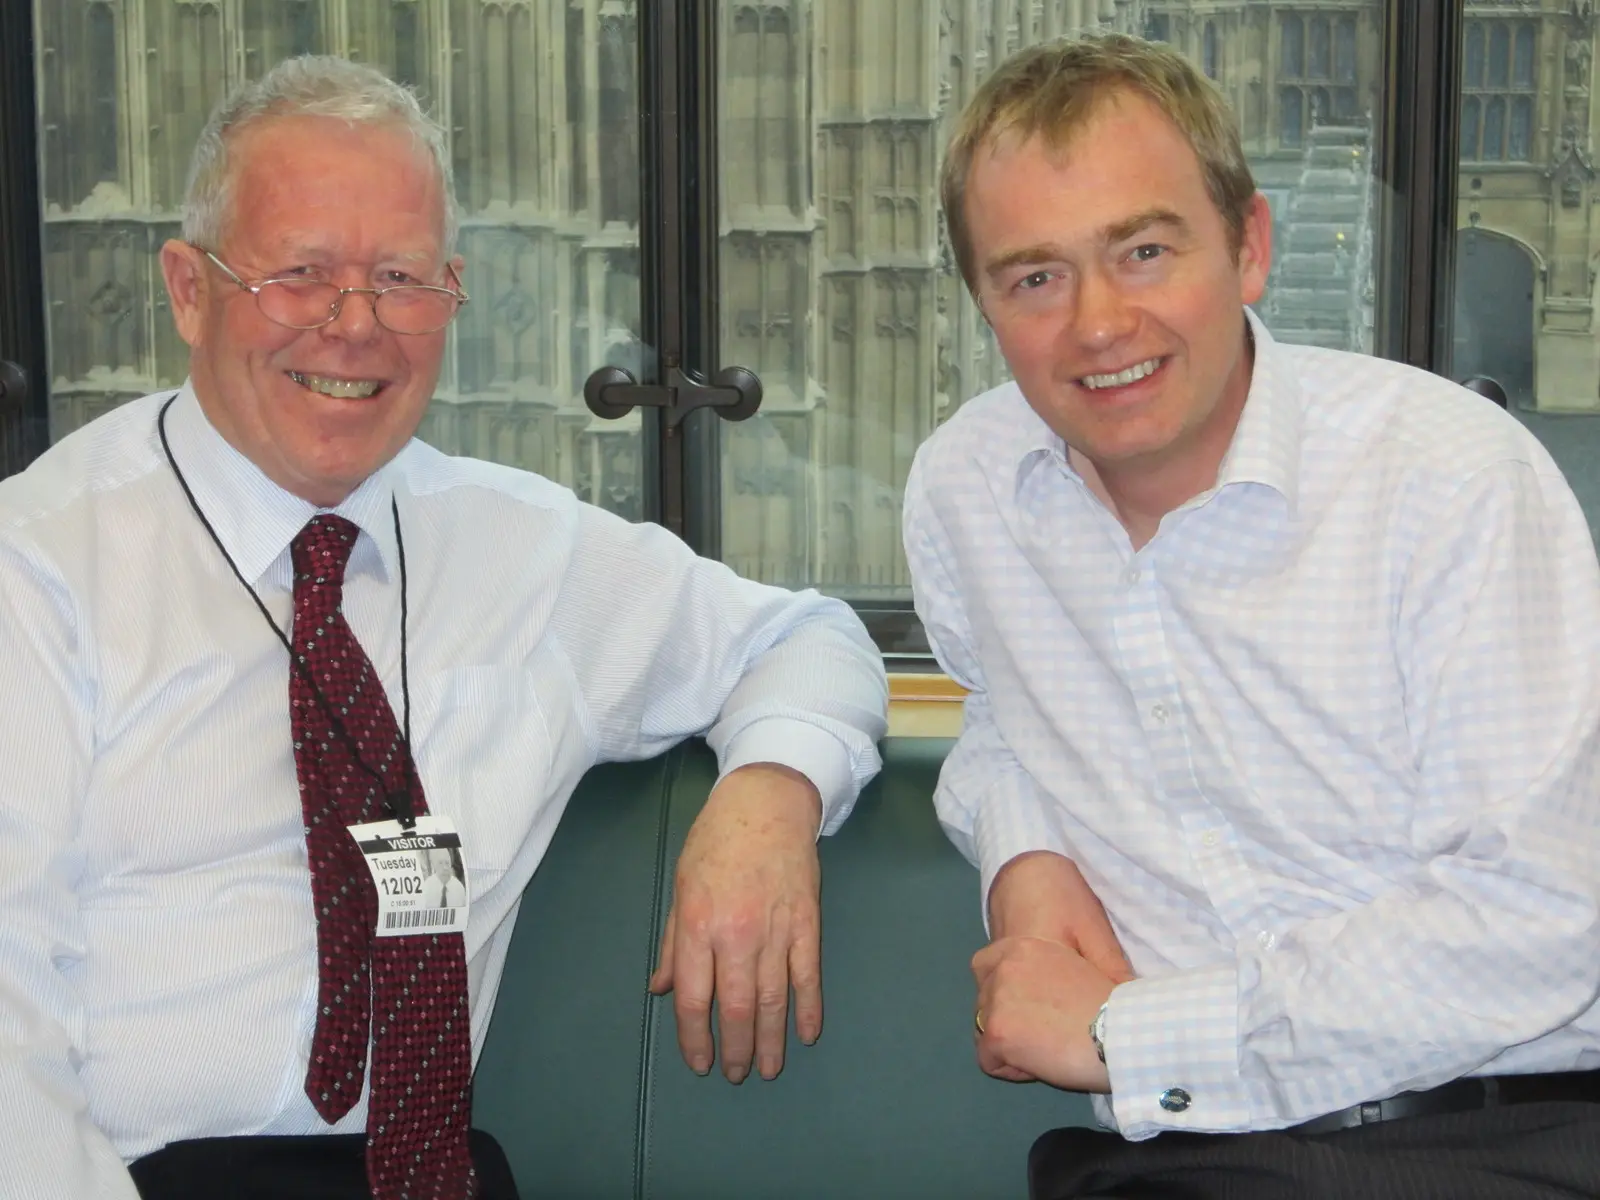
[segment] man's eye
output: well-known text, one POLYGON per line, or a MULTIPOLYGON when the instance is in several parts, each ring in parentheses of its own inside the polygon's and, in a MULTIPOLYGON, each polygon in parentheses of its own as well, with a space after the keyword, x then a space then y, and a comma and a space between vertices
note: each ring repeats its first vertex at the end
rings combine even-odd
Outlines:
POLYGON ((1032 273, 1019 280, 1017 287, 1022 290, 1034 290, 1049 282, 1052 277, 1050 272, 1041 270, 1032 273))
POLYGON ((1146 262, 1151 261, 1165 253, 1165 248, 1156 244, 1146 244, 1134 248, 1129 257, 1134 262, 1146 262))
POLYGON ((399 286, 412 285, 419 282, 416 277, 406 272, 398 270, 391 270, 383 273, 382 286, 399 286))

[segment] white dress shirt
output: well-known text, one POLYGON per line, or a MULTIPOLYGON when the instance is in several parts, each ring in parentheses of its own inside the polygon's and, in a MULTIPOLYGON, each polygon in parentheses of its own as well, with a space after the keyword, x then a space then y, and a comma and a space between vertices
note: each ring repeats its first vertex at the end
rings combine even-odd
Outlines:
POLYGON ((1489 402, 1434 376, 1383 360, 1277 343, 1252 319, 1257 351, 1248 400, 1216 486, 1169 514, 1139 552, 1013 384, 967 403, 919 452, 907 488, 904 530, 918 609, 943 667, 970 690, 964 730, 942 773, 935 804, 948 834, 981 868, 984 897, 1002 864, 1026 850, 1053 850, 1074 860, 1103 902, 1139 979, 1114 989, 1105 1024, 1112 1102, 1096 1106, 1132 1139, 1171 1129, 1230 1131, 1284 1127, 1349 1105, 1471 1074, 1600 1068, 1600 580, 1588 526, 1565 481, 1535 438, 1489 402))
MULTIPOLYGON (((287 655, 187 503, 156 435, 163 394, 134 401, 66 438, 22 474, 0 482, 0 912, 0 1196, 133 1198, 124 1163, 184 1137, 362 1131, 365 1099, 333 1127, 322 1122, 303 1092, 317 985, 315 927, 289 723, 287 655)), ((343 610, 402 719, 399 563, 390 496, 398 506, 408 583, 412 747, 429 806, 459 828, 472 902, 466 936, 474 1056, 481 1050, 520 899, 576 783, 595 762, 655 756, 688 735, 706 732, 724 771, 763 760, 801 770, 822 792, 825 831, 836 828, 879 763, 875 743, 885 730, 886 688, 881 659, 855 615, 838 601, 746 582, 653 525, 630 525, 537 476, 411 444, 335 509, 362 530, 346 573, 343 610)), ((186 386, 166 416, 172 452, 228 552, 286 632, 291 619, 290 542, 316 509, 277 487, 217 435, 186 386)))

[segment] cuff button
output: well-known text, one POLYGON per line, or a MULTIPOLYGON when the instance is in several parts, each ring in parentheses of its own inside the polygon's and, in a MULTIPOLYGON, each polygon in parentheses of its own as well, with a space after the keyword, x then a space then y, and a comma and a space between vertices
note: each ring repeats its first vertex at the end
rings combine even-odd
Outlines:
POLYGON ((1180 1113, 1186 1111, 1191 1103, 1191 1096, 1187 1091, 1181 1088, 1175 1087, 1166 1090, 1159 1096, 1159 1103, 1162 1109, 1172 1113, 1180 1113))

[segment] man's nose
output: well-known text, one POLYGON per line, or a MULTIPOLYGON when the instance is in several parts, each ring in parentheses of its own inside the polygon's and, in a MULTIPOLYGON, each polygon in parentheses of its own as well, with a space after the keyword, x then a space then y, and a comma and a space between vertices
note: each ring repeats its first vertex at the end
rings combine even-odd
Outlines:
POLYGON ((1075 333, 1082 343, 1092 346, 1109 346, 1131 334, 1137 326, 1138 316, 1123 290, 1106 270, 1086 271, 1079 285, 1076 308, 1075 333))
POLYGON ((342 293, 339 309, 333 321, 323 327, 324 332, 353 341, 364 341, 372 339, 382 327, 376 318, 375 305, 377 297, 368 289, 353 289, 342 293))

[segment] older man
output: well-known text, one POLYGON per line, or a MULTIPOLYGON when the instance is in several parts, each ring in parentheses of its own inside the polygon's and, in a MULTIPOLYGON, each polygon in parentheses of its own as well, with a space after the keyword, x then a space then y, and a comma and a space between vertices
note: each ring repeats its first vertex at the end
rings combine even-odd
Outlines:
POLYGON ((0 763, 0 889, 1 1195, 70 1198, 213 1194, 224 1169, 229 1195, 496 1196, 513 1190, 469 1129, 471 1061, 484 1035, 518 900, 579 777, 597 761, 654 755, 688 735, 707 733, 724 772, 686 844, 655 989, 675 988, 682 1053, 697 1072, 712 1067, 711 998, 717 996, 724 1071, 731 1080, 780 1070, 791 983, 802 1041, 820 1031, 816 834, 838 824, 873 771, 886 708, 882 663, 855 617, 839 603, 744 582, 652 526, 631 526, 527 472, 445 456, 412 439, 435 387, 449 324, 466 299, 443 136, 408 93, 372 70, 329 58, 286 61, 218 109, 196 149, 181 237, 161 250, 177 328, 191 349, 189 382, 92 422, 0 487, 0 763), (457 848, 467 866, 468 908, 416 909, 417 850, 457 848))
POLYGON ((1501 409, 1439 378, 1378 359, 1278 344, 1249 312, 1269 278, 1271 221, 1221 94, 1170 48, 1109 36, 1025 51, 984 83, 957 128, 943 183, 954 248, 1016 381, 970 402, 921 449, 907 487, 905 533, 918 607, 942 663, 970 689, 966 727, 942 774, 937 801, 946 828, 981 865, 993 942, 976 956, 978 1060, 992 1074, 1103 1094, 1099 1110, 1123 1135, 1068 1129, 1041 1140, 1032 1161, 1035 1196, 1526 1198, 1600 1194, 1600 665, 1600 581, 1588 524, 1547 453, 1501 409))

